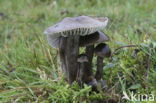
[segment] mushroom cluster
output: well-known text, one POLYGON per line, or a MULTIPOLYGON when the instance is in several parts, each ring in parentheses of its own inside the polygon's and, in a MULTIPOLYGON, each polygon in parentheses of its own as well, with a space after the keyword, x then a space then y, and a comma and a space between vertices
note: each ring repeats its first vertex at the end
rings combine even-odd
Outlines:
POLYGON ((56 24, 50 27, 46 30, 44 32, 47 36, 47 38, 48 44, 55 48, 59 49, 60 56, 62 64, 62 69, 66 76, 69 83, 72 84, 72 82, 77 80, 92 86, 95 89, 97 85, 97 81, 99 81, 102 79, 103 71, 103 59, 109 57, 111 53, 109 46, 106 44, 102 42, 105 42, 109 40, 109 39, 101 30, 106 27, 106 26, 108 22, 108 18, 106 17, 95 18, 86 16, 79 16, 74 18, 68 17, 64 18, 63 20, 56 24), (94 54, 94 52, 97 56, 97 70, 95 78, 92 71, 92 61, 94 54), (79 48, 81 47, 86 47, 86 49, 85 54, 79 54, 79 48), (95 47, 94 49, 94 44, 99 44, 95 47), (76 78, 78 77, 79 79, 76 78))

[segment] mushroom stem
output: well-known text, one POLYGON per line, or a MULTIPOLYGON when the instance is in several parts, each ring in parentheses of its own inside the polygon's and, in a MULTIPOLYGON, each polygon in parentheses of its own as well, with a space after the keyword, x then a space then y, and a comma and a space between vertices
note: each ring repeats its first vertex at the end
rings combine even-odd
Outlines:
POLYGON ((109 58, 111 55, 111 51, 108 45, 104 43, 100 43, 94 50, 94 51, 97 56, 97 69, 96 76, 95 77, 98 82, 100 82, 102 89, 103 89, 108 85, 104 85, 107 83, 104 83, 103 79, 102 81, 103 71, 103 65, 104 67, 103 63, 103 59, 105 58, 109 58))
POLYGON ((67 37, 62 37, 64 36, 60 37, 59 45, 59 49, 60 57, 62 64, 62 69, 63 73, 67 74, 66 75, 66 78, 68 78, 68 74, 69 75, 67 71, 67 65, 65 64, 67 64, 65 59, 66 57, 66 47, 67 37))
POLYGON ((94 51, 94 45, 89 45, 91 46, 87 46, 86 49, 86 53, 88 58, 88 62, 85 64, 84 73, 86 75, 83 75, 83 81, 89 85, 93 86, 92 87, 93 92, 94 91, 98 91, 97 88, 97 82, 93 75, 92 68, 92 62, 94 51))
POLYGON ((82 85, 86 80, 85 81, 86 76, 85 75, 87 74, 84 74, 88 71, 85 71, 85 67, 86 69, 85 65, 86 66, 88 62, 88 58, 86 54, 81 54, 80 56, 79 54, 77 61, 79 64, 79 83, 82 87, 82 85))
POLYGON ((78 71, 78 66, 77 59, 79 52, 79 36, 77 35, 73 36, 73 35, 69 37, 67 37, 66 48, 66 58, 65 58, 67 66, 67 70, 69 73, 69 78, 68 76, 69 82, 71 85, 73 81, 74 82, 77 78, 78 74, 77 75, 78 71))
POLYGON ((79 82, 80 86, 84 87, 83 86, 83 83, 85 83, 92 86, 92 90, 95 91, 99 92, 98 91, 97 86, 97 82, 95 78, 94 77, 94 76, 86 74, 88 73, 88 67, 87 66, 89 65, 88 58, 86 54, 81 54, 80 56, 79 54, 77 61, 79 64, 79 71, 80 69, 79 76, 79 82))
POLYGON ((103 65, 104 67, 103 62, 103 57, 99 57, 98 55, 97 60, 97 71, 95 77, 98 82, 101 78, 102 80, 103 72, 103 65))
POLYGON ((93 75, 92 71, 92 67, 90 66, 92 66, 92 62, 94 51, 94 45, 91 45, 86 47, 86 52, 88 59, 89 62, 88 62, 86 66, 86 71, 88 72, 86 72, 88 76, 89 76, 93 75))
POLYGON ((83 82, 84 82, 85 78, 84 75, 85 77, 85 71, 86 73, 85 69, 85 65, 88 63, 85 62, 83 63, 79 63, 79 73, 80 81, 83 82))

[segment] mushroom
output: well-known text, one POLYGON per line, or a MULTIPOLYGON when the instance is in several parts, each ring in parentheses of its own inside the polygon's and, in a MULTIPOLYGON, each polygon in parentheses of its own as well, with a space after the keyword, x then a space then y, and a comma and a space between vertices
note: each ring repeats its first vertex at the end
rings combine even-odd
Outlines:
POLYGON ((102 86, 104 84, 102 80, 103 72, 103 65, 104 67, 103 63, 103 59, 105 58, 109 58, 111 55, 111 51, 108 45, 104 43, 102 43, 97 46, 96 47, 94 50, 94 51, 97 56, 97 71, 95 77, 98 82, 102 82, 101 83, 102 86))
POLYGON ((86 54, 80 54, 77 59, 77 61, 79 64, 79 82, 80 84, 85 81, 86 81, 86 75, 87 71, 86 71, 85 67, 88 63, 88 58, 86 54))
POLYGON ((85 64, 85 70, 86 70, 85 74, 86 72, 85 76, 87 77, 84 79, 90 81, 90 83, 88 81, 88 84, 90 84, 94 83, 91 81, 95 79, 89 79, 90 78, 94 78, 92 70, 92 60, 94 52, 94 44, 96 43, 100 43, 104 42, 109 41, 109 39, 103 32, 99 31, 96 32, 90 35, 84 36, 80 36, 79 46, 87 46, 86 48, 86 52, 88 59, 88 63, 85 64), (88 77, 88 80, 87 78, 88 77))
POLYGON ((85 83, 92 86, 92 90, 94 91, 98 91, 97 88, 97 82, 95 78, 91 75, 90 76, 90 72, 88 72, 88 70, 86 66, 90 65, 88 64, 89 62, 88 58, 86 54, 80 54, 78 57, 77 61, 79 64, 79 83, 83 88, 83 85, 81 84, 85 83))
POLYGON ((79 46, 84 47, 82 46, 87 46, 94 45, 96 43, 102 43, 108 41, 109 41, 109 39, 107 35, 100 31, 97 31, 89 35, 84 36, 80 36, 79 46))
POLYGON ((77 58, 79 49, 79 40, 82 41, 78 38, 81 36, 91 35, 92 34, 102 29, 106 26, 108 22, 108 18, 104 17, 100 18, 94 18, 86 16, 79 16, 74 18, 68 17, 64 18, 63 20, 56 24, 50 27, 46 30, 44 32, 47 36, 47 40, 50 45, 54 48, 60 49, 60 55, 62 63, 62 68, 65 73, 66 71, 66 75, 70 84, 75 80, 76 80, 78 68, 77 58))

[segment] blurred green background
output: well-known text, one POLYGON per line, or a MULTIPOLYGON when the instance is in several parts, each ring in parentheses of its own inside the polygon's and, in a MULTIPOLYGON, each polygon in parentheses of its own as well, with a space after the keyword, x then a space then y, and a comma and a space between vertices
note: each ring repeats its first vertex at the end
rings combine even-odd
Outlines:
MULTIPOLYGON (((146 43, 146 41, 156 41, 156 0, 0 0, 0 103, 11 102, 17 102, 22 103, 26 102, 59 103, 73 103, 71 102, 80 103, 80 102, 89 103, 94 101, 111 102, 129 103, 129 100, 122 100, 123 92, 126 92, 129 96, 132 90, 136 93, 155 94, 156 98, 156 69, 155 62, 156 54, 151 55, 152 58, 149 79, 148 81, 145 80, 147 71, 147 57, 148 51, 139 53, 136 59, 131 59, 131 54, 135 48, 127 48, 119 54, 113 57, 113 62, 110 63, 110 60, 105 60, 104 75, 104 80, 106 80, 109 88, 105 93, 91 93, 90 95, 91 88, 87 86, 82 89, 75 83, 73 87, 70 86, 61 78, 57 80, 59 73, 57 69, 57 57, 58 51, 52 48, 47 44, 46 37, 43 33, 45 29, 61 20, 65 17, 73 17, 82 15, 98 17, 109 17, 109 23, 107 27, 104 31, 110 38, 109 45, 113 52, 117 47, 129 44, 139 44, 146 43)), ((96 58, 94 58, 93 68, 96 69, 96 58)))

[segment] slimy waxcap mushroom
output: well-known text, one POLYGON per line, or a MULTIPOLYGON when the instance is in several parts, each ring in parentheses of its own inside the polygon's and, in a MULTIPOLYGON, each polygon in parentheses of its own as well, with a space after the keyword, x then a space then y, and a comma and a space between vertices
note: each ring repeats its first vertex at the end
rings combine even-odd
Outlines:
POLYGON ((100 57, 107 58, 111 56, 111 51, 108 45, 104 43, 102 43, 98 45, 94 50, 95 54, 100 57))
POLYGON ((50 27, 44 31, 44 34, 48 35, 47 36, 47 40, 50 45, 55 48, 58 48, 59 44, 59 40, 60 36, 69 37, 67 36, 74 35, 78 35, 83 36, 91 34, 99 30, 101 30, 106 27, 106 26, 108 22, 108 18, 106 17, 95 18, 86 16, 77 16, 79 17, 70 18, 72 17, 67 17, 63 19, 63 20, 56 24, 50 27))

